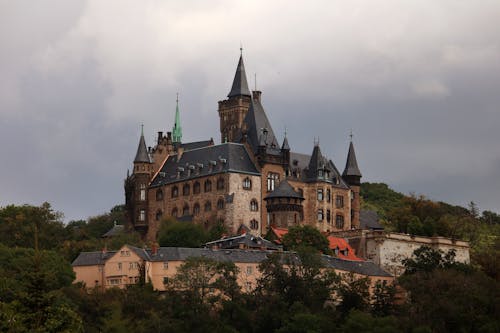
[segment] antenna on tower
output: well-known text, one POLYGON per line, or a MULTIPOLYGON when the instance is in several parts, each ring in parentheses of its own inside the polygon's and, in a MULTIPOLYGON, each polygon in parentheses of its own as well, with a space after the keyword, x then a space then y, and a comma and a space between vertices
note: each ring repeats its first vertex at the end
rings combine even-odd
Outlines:
POLYGON ((352 127, 350 130, 349 138, 350 136, 350 140, 352 143, 353 134, 352 127))
POLYGON ((257 91, 257 76, 255 72, 254 75, 254 83, 255 89, 253 90, 257 91))

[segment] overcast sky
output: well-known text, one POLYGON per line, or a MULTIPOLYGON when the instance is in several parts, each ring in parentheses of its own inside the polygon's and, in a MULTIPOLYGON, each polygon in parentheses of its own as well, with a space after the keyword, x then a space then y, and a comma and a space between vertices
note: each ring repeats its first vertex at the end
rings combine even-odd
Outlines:
POLYGON ((205 140, 211 138, 220 143, 217 101, 225 99, 230 89, 242 43, 249 84, 262 90, 262 101, 280 142, 286 126, 292 151, 312 153, 314 137, 319 137, 321 149, 340 169, 344 168, 351 127, 363 181, 384 182, 400 192, 422 194, 432 199, 466 206, 473 199, 481 210, 500 211, 500 1, 425 0, 363 1, 356 0, 294 1, 102 1, 0 1, 0 205, 50 202, 56 210, 64 212, 66 221, 102 214, 124 200, 123 181, 135 155, 142 122, 148 146, 152 144, 157 131, 170 131, 174 121, 175 97, 179 91, 183 141, 205 140))

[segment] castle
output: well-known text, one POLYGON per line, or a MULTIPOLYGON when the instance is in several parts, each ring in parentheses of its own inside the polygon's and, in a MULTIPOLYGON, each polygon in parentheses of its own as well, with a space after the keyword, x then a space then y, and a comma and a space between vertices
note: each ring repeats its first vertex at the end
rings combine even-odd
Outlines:
POLYGON ((319 142, 313 145, 311 155, 293 152, 289 145, 286 134, 279 144, 261 101, 261 91, 249 91, 242 54, 240 56, 232 86, 226 99, 218 102, 221 144, 216 144, 211 140, 186 143, 182 141, 182 132, 178 99, 175 115, 175 122, 171 132, 159 132, 155 146, 148 149, 142 132, 131 172, 124 181, 128 223, 148 240, 155 240, 161 220, 169 216, 181 221, 189 221, 204 225, 223 224, 230 235, 245 231, 257 236, 266 234, 271 226, 286 228, 296 225, 311 225, 323 232, 333 232, 360 228, 360 202, 359 197, 361 173, 358 167, 353 144, 351 139, 344 170, 341 174, 333 162, 321 153, 319 142))

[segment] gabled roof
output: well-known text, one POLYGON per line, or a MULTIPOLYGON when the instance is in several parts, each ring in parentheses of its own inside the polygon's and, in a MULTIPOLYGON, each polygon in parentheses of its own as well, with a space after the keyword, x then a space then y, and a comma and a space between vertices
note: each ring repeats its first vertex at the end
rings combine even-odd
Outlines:
POLYGON ((358 167, 357 161, 352 141, 351 140, 349 147, 347 159, 345 168, 343 172, 342 176, 351 176, 362 177, 361 173, 358 167))
POLYGON ((210 146, 202 148, 189 150, 179 154, 170 155, 152 181, 151 186, 158 186, 215 174, 230 172, 260 175, 256 167, 250 158, 244 145, 230 142, 222 144, 210 146))
POLYGON ((257 249, 264 248, 270 250, 277 250, 281 249, 281 247, 259 236, 255 236, 248 233, 244 233, 237 236, 232 237, 224 238, 214 241, 206 243, 205 247, 211 248, 215 246, 219 247, 221 249, 237 249, 241 245, 245 246, 245 248, 252 249, 257 249))
POLYGON ((265 200, 273 198, 296 198, 304 200, 304 197, 300 194, 295 191, 293 187, 289 184, 287 180, 286 179, 282 181, 281 181, 274 191, 269 194, 265 197, 265 200))
POLYGON ((84 266, 103 265, 106 261, 108 259, 114 255, 117 251, 110 251, 106 252, 96 251, 94 252, 81 252, 75 260, 73 261, 72 266, 84 266))
POLYGON ((274 133, 271 125, 268 119, 264 109, 259 99, 252 98, 252 102, 246 115, 244 121, 247 127, 247 139, 254 152, 257 152, 259 146, 265 146, 268 153, 275 153, 280 154, 280 147, 274 133))
POLYGON ((251 94, 248 85, 242 55, 240 56, 233 82, 231 90, 228 95, 229 98, 239 96, 246 96, 251 97, 251 94))
POLYGON ((145 142, 144 136, 142 130, 139 143, 136 155, 134 161, 134 163, 149 163, 151 162, 149 156, 145 142))

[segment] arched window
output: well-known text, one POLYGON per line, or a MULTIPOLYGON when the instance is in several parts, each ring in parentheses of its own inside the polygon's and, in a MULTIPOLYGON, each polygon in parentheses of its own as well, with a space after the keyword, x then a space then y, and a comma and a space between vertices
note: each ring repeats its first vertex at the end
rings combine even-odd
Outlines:
POLYGON ((189 184, 185 184, 183 187, 183 196, 188 196, 190 193, 190 186, 189 184))
POLYGON ((318 189, 317 192, 317 200, 319 201, 323 201, 323 189, 318 189))
POLYGON ((212 184, 210 180, 206 180, 204 184, 204 192, 210 192, 212 189, 212 184))
POLYGON ((200 207, 199 203, 195 203, 193 207, 193 215, 198 215, 200 212, 200 207))
POLYGON ((250 228, 253 230, 258 230, 259 226, 258 220, 257 222, 254 218, 253 220, 250 221, 250 228))
POLYGON ((189 215, 189 206, 187 203, 183 206, 183 210, 182 215, 185 216, 189 215))
POLYGON ((318 221, 323 221, 324 217, 323 213, 323 209, 319 209, 318 212, 317 217, 318 215, 318 221))
POLYGON ((274 191, 275 187, 279 181, 279 174, 270 172, 267 176, 267 191, 269 192, 274 191))
POLYGON ((211 202, 209 201, 207 201, 204 206, 204 209, 206 212, 211 211, 211 202))
POLYGON ((171 216, 176 217, 178 216, 178 209, 175 207, 172 209, 171 216))
POLYGON ((156 192, 156 200, 159 201, 163 200, 163 191, 162 189, 158 189, 156 192))
POLYGON ((253 211, 258 211, 258 203, 256 199, 252 199, 250 203, 250 210, 253 211))
POLYGON ((171 192, 171 197, 174 198, 178 197, 179 191, 177 186, 173 186, 171 192))
POLYGON ((344 217, 341 215, 336 215, 336 228, 339 229, 343 229, 344 225, 344 217))
POLYGON ((220 198, 217 202, 217 209, 219 210, 224 209, 224 199, 220 198))
POLYGON ((197 181, 196 181, 193 186, 193 194, 199 194, 200 192, 200 183, 197 181))
POLYGON ((163 212, 160 210, 159 209, 156 213, 155 217, 156 221, 162 220, 161 219, 163 215, 163 212))
POLYGON ((243 181, 243 189, 250 190, 251 188, 251 181, 249 177, 246 177, 243 181))
POLYGON ((217 181, 217 190, 224 190, 224 184, 225 186, 224 180, 223 178, 219 178, 217 181))

